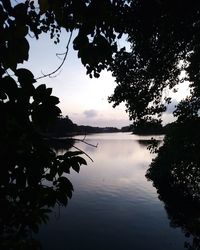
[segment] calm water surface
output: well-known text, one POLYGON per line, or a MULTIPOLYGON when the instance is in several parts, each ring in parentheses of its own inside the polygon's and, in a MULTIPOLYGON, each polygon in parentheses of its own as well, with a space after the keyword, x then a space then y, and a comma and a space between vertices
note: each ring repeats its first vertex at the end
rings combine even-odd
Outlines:
POLYGON ((39 237, 45 250, 55 249, 60 250, 105 250, 111 249, 120 250, 148 250, 153 249, 163 250, 167 249, 175 250, 184 249, 184 244, 185 238, 183 233, 180 228, 174 228, 170 226, 170 221, 165 210, 164 205, 158 198, 156 191, 151 182, 148 182, 144 175, 153 156, 148 151, 143 140, 150 139, 150 137, 132 135, 127 133, 116 133, 112 134, 96 134, 87 136, 87 142, 98 145, 97 149, 82 143, 77 143, 76 146, 83 150, 93 158, 94 162, 87 159, 88 165, 82 167, 79 174, 72 172, 69 177, 73 184, 75 191, 71 200, 66 208, 56 208, 48 224, 42 227, 40 233, 39 237))

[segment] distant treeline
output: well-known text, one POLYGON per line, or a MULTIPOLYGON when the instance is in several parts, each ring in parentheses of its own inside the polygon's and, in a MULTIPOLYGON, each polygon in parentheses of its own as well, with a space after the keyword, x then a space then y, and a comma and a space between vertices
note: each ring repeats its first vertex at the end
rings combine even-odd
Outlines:
POLYGON ((142 120, 136 124, 134 124, 129 126, 123 127, 121 128, 121 132, 131 132, 135 134, 142 135, 153 135, 166 134, 169 129, 170 129, 172 125, 173 127, 173 123, 170 123, 164 126, 162 125, 160 121, 153 119, 150 121, 148 121, 142 120))
POLYGON ((100 133, 124 132, 133 132, 131 133, 142 135, 165 134, 170 127, 172 125, 168 124, 166 126, 162 126, 162 125, 159 121, 153 120, 149 122, 145 121, 142 121, 136 125, 133 125, 125 126, 120 129, 119 129, 115 127, 95 127, 91 126, 79 125, 76 124, 71 121, 68 116, 64 117, 61 117, 57 119, 52 126, 48 128, 47 133, 52 136, 57 137, 61 137, 77 135, 81 134, 100 133))
POLYGON ((47 133, 53 136, 60 137, 76 135, 80 134, 99 133, 103 133, 120 132, 121 130, 117 128, 113 127, 95 127, 82 125, 78 125, 74 123, 70 120, 68 116, 64 117, 61 117, 59 118, 48 128, 47 133))

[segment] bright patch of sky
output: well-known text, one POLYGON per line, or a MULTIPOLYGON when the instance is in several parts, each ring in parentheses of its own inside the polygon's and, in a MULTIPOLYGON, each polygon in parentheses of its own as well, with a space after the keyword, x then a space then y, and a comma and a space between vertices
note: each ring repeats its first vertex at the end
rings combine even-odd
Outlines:
MULTIPOLYGON (((79 124, 97 126, 112 126, 120 128, 120 127, 129 125, 131 123, 129 120, 128 115, 125 111, 125 105, 122 104, 114 109, 111 104, 109 104, 107 100, 108 96, 112 94, 116 85, 115 81, 110 72, 104 71, 101 74, 100 78, 96 79, 96 78, 91 79, 86 74, 86 70, 81 63, 77 56, 77 52, 73 50, 72 43, 71 43, 66 61, 59 72, 59 74, 54 75, 57 77, 50 78, 48 77, 38 80, 38 84, 44 83, 49 87, 53 88, 53 95, 59 97, 60 101, 59 106, 64 116, 68 115, 73 122, 79 124)), ((30 47, 29 61, 21 66, 30 68, 36 78, 43 74, 47 74, 53 71, 61 64, 62 60, 57 57, 55 53, 64 53, 68 42, 69 36, 66 32, 62 32, 61 37, 61 42, 57 45, 54 44, 52 40, 49 39, 49 34, 41 36, 39 40, 32 38, 29 39, 30 47)), ((188 83, 185 82, 180 84, 179 91, 175 94, 171 93, 173 98, 172 103, 163 117, 164 124, 173 121, 172 113, 176 104, 189 92, 188 83)), ((124 45, 123 40, 118 46, 123 47, 124 45)))
POLYGON ((176 86, 176 91, 170 90, 166 91, 166 93, 164 93, 172 98, 172 99, 171 103, 168 106, 166 112, 162 115, 163 123, 164 124, 174 121, 176 119, 173 115, 173 110, 174 112, 175 108, 180 101, 190 94, 190 92, 189 81, 181 81, 186 75, 185 76, 185 71, 182 71, 182 72, 179 78, 180 78, 180 82, 178 86, 176 86))
MULTIPOLYGON (((129 120, 128 115, 125 111, 125 106, 121 105, 114 109, 111 104, 109 104, 107 100, 108 96, 112 94, 116 85, 113 78, 109 72, 105 71, 102 72, 100 78, 90 78, 86 74, 86 70, 81 63, 80 59, 78 59, 76 50, 74 51, 71 44, 66 60, 61 70, 56 75, 56 77, 50 78, 48 77, 38 80, 38 84, 42 84, 44 83, 49 87, 53 88, 53 95, 59 97, 60 101, 59 108, 60 106, 63 116, 68 115, 71 120, 78 124, 97 126, 111 126, 120 127, 129 125, 131 123, 129 120)), ((43 74, 47 74, 53 71, 61 64, 62 60, 57 57, 55 53, 64 53, 66 50, 66 46, 70 35, 62 31, 61 42, 56 46, 51 39, 50 41, 48 34, 41 36, 39 40, 32 38, 29 39, 30 47, 29 61, 22 66, 30 69, 34 73, 35 79, 43 74)))

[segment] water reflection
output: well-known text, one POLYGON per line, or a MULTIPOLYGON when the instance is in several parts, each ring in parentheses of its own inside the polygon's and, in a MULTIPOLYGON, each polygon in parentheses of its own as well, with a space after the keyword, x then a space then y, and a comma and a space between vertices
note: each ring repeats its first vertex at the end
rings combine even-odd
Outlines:
POLYGON ((183 200, 179 199, 178 198, 168 194, 169 195, 163 196, 159 196, 162 201, 164 202, 166 211, 168 215, 168 217, 170 221, 170 226, 174 228, 180 227, 185 236, 184 247, 191 250, 193 249, 198 250, 200 249, 200 220, 199 222, 200 214, 200 206, 198 205, 182 199, 183 200))
MULTIPOLYGON (((50 223, 42 228, 39 238, 40 238, 45 250, 54 249, 62 250, 67 248, 71 250, 88 249, 106 249, 138 249, 145 250, 149 249, 178 250, 184 248, 185 236, 179 225, 175 228, 171 227, 169 221, 170 215, 166 213, 163 203, 158 199, 157 194, 151 183, 146 181, 145 174, 153 156, 149 152, 144 145, 138 142, 138 139, 145 140, 152 139, 147 137, 137 137, 133 135, 117 133, 119 134, 102 134, 87 136, 88 143, 99 144, 98 148, 92 148, 87 145, 78 143, 77 146, 88 153, 95 161, 82 168, 80 175, 71 174, 70 179, 74 185, 75 191, 72 199, 66 209, 61 209, 60 214, 60 218, 58 221, 53 214, 50 223)), ((55 210, 56 215, 59 212, 55 210)))
MULTIPOLYGON (((44 250, 62 250, 66 249, 75 250, 93 249, 102 250, 113 249, 117 250, 132 249, 139 249, 143 250, 156 249, 166 250, 170 249, 174 250, 189 249, 200 249, 200 225, 199 221, 200 215, 200 207, 183 199, 181 200, 173 193, 157 187, 158 193, 151 183, 145 178, 145 174, 154 155, 153 155, 145 148, 151 137, 141 136, 137 136, 126 133, 117 133, 113 134, 103 134, 91 135, 86 138, 89 143, 100 146, 95 148, 79 142, 75 145, 87 153, 93 158, 94 162, 90 162, 88 158, 88 165, 81 168, 80 175, 72 171, 69 177, 74 186, 75 191, 72 199, 66 208, 55 207, 48 224, 41 227, 40 233, 36 238, 40 240, 44 250)), ((28 249, 35 249, 40 247, 39 242, 30 239, 28 249)), ((57 153, 65 153, 66 148, 59 149, 59 144, 57 148, 57 153)), ((20 207, 16 205, 14 208, 16 214, 20 207)), ((162 136, 157 136, 158 141, 162 139, 162 136)), ((4 217, 2 212, 1 218, 4 217)), ((43 198, 40 202, 44 202, 43 198)))
POLYGON ((200 148, 199 139, 199 120, 189 120, 185 123, 175 123, 171 129, 166 135, 165 142, 158 152, 158 155, 151 164, 147 172, 147 176, 153 183, 159 195, 159 199, 164 202, 165 208, 172 227, 180 227, 183 232, 188 239, 189 240, 185 240, 185 249, 200 249, 200 184, 200 174, 199 169, 200 163, 199 152, 200 148))

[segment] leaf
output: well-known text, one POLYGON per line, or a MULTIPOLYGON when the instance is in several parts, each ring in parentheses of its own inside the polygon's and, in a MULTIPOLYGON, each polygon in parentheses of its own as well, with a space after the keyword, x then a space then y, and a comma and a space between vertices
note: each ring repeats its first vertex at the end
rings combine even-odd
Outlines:
POLYGON ((18 81, 19 81, 21 86, 26 88, 32 86, 32 83, 35 83, 36 81, 34 78, 34 77, 31 71, 28 70, 24 68, 21 68, 16 70, 16 74, 18 77, 18 81))
POLYGON ((42 84, 38 86, 35 90, 33 95, 34 101, 38 102, 38 103, 42 102, 46 93, 46 85, 44 84, 42 84))
POLYGON ((73 187, 71 183, 66 177, 62 176, 63 177, 59 177, 57 181, 58 181, 57 184, 57 199, 65 205, 67 205, 67 197, 71 198, 72 196, 73 187))
POLYGON ((55 105, 59 103, 59 98, 54 96, 51 96, 52 90, 52 88, 46 88, 46 85, 44 84, 40 85, 39 85, 36 89, 34 93, 33 97, 36 102, 46 102, 50 105, 55 105))
POLYGON ((48 0, 38 0, 39 6, 40 4, 40 9, 41 13, 45 13, 48 9, 49 7, 48 0))
POLYGON ((17 94, 17 85, 15 81, 12 77, 8 76, 6 76, 2 79, 1 88, 2 86, 2 91, 6 93, 9 97, 11 101, 12 100, 16 98, 17 94))
POLYGON ((3 100, 7 99, 7 95, 2 91, 0 91, 0 99, 3 100))
POLYGON ((65 177, 63 176, 58 178, 58 182, 57 186, 62 190, 66 192, 71 191, 69 192, 73 191, 73 186, 71 182, 65 177))
POLYGON ((73 168, 74 172, 75 170, 78 174, 80 170, 80 166, 79 163, 76 158, 75 156, 74 158, 72 158, 70 162, 71 163, 71 167, 73 168))
POLYGON ((18 39, 14 42, 16 43, 15 46, 16 52, 15 50, 17 62, 19 63, 23 63, 24 61, 28 61, 29 55, 29 49, 30 47, 27 39, 25 38, 20 38, 22 39, 18 39))
POLYGON ((66 206, 68 202, 68 199, 66 195, 60 192, 57 192, 57 199, 62 205, 66 206))
POLYGON ((50 173, 48 174, 50 174, 52 178, 56 176, 57 170, 57 166, 58 165, 54 164, 50 167, 50 173))
POLYGON ((46 224, 49 220, 49 216, 45 213, 49 213, 53 211, 49 209, 40 209, 42 213, 41 215, 40 213, 40 217, 42 221, 42 222, 46 224))
POLYGON ((20 4, 15 5, 13 10, 13 14, 17 20, 22 22, 25 23, 27 16, 27 8, 28 8, 27 4, 23 3, 18 3, 20 4))
MULTIPOLYGON (((3 49, 2 48, 1 52, 3 56, 3 64, 6 70, 7 69, 9 68, 12 69, 14 72, 16 69, 18 61, 17 56, 17 49, 18 49, 16 44, 16 40, 14 40, 10 38, 9 40, 8 38, 7 45, 7 49, 5 46, 5 50, 3 49)), ((9 34, 10 36, 12 35, 10 34, 9 34)))
POLYGON ((85 159, 81 157, 78 156, 77 155, 76 160, 80 165, 87 165, 87 163, 85 159))
POLYGON ((28 33, 28 26, 24 25, 16 25, 15 32, 16 38, 21 38, 25 37, 28 33))
POLYGON ((68 158, 74 156, 76 156, 84 153, 81 151, 70 151, 66 152, 63 156, 65 157, 63 158, 68 158))
POLYGON ((49 98, 45 100, 49 105, 56 105, 60 103, 58 102, 60 102, 58 97, 54 96, 49 96, 49 98))
POLYGON ((61 177, 63 173, 64 172, 62 167, 61 167, 57 169, 57 174, 58 172, 59 177, 61 177))
POLYGON ((36 89, 36 91, 41 92, 42 92, 46 90, 46 85, 44 84, 39 85, 36 89))
MULTIPOLYGON (((64 160, 64 161, 60 163, 59 169, 61 169, 62 173, 64 172, 68 174, 70 173, 70 163, 69 165, 70 161, 68 159, 64 160)), ((59 174, 59 171, 58 172, 59 174)))
POLYGON ((46 88, 46 94, 50 96, 52 93, 52 88, 46 88))

